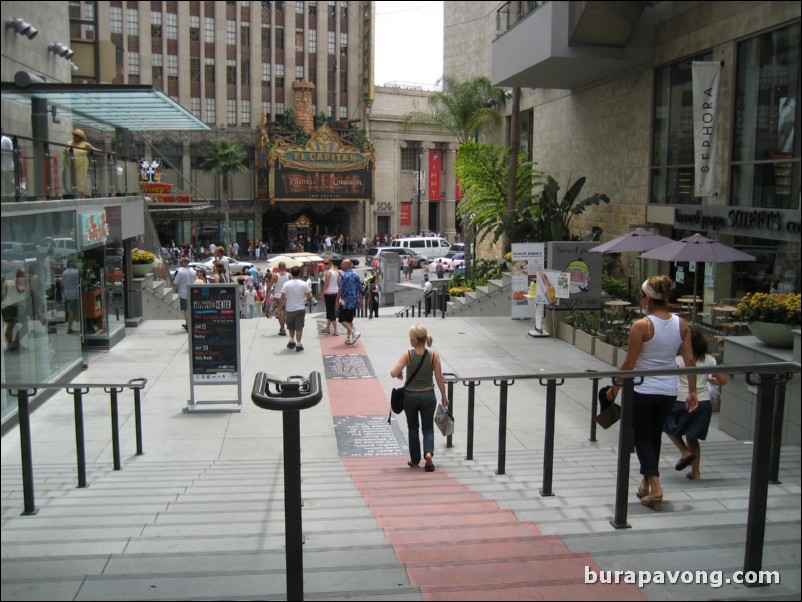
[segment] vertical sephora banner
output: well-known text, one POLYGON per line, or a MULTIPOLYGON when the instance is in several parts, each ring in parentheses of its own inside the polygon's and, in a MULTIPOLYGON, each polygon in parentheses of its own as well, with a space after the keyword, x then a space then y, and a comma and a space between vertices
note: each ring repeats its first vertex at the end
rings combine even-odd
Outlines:
POLYGON ((717 118, 719 86, 721 66, 720 62, 700 61, 693 61, 692 66, 693 112, 695 175, 695 196, 705 197, 714 195, 715 189, 715 127, 717 118))
POLYGON ((428 194, 429 201, 437 201, 441 200, 441 170, 442 158, 441 151, 437 150, 432 150, 429 154, 429 196, 428 194))

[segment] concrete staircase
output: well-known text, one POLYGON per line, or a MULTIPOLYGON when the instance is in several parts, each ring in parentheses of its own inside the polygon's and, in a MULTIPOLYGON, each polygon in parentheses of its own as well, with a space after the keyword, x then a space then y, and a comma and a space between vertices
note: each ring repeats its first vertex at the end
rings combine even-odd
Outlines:
POLYGON ((466 293, 464 297, 452 297, 448 304, 447 313, 452 316, 467 317, 509 317, 511 313, 511 274, 503 273, 501 279, 492 280, 485 286, 476 287, 476 291, 466 293))
MULTIPOLYGON (((495 475, 495 449, 476 449, 476 461, 463 460, 464 451, 454 448, 437 453, 437 471, 431 475, 406 467, 406 456, 312 459, 303 463, 304 590, 307 600, 520 599, 799 599, 800 448, 783 447, 781 485, 770 486, 763 569, 781 571, 781 584, 748 589, 730 583, 713 590, 709 584, 652 585, 644 587, 582 584, 584 568, 611 570, 724 570, 725 577, 742 568, 752 446, 738 442, 710 442, 704 446, 704 481, 692 482, 672 470, 673 454, 664 454, 666 500, 662 514, 642 507, 633 496, 628 510, 631 529, 613 530, 615 451, 600 444, 556 449, 553 497, 540 497, 543 455, 537 450, 508 450, 505 475, 495 475)), ((4 463, 2 475, 2 600, 84 599, 285 599, 283 465, 279 459, 230 461, 160 461, 144 456, 125 459, 122 472, 100 463, 88 464, 89 488, 78 490, 72 463, 39 464, 35 467, 37 516, 19 516, 23 506, 19 465, 4 463)), ((637 469, 633 460, 633 492, 637 469)))
POLYGON ((170 282, 155 278, 152 273, 142 278, 134 278, 132 286, 134 293, 135 303, 141 299, 140 311, 135 313, 147 320, 183 319, 183 315, 180 309, 178 294, 174 292, 170 282))

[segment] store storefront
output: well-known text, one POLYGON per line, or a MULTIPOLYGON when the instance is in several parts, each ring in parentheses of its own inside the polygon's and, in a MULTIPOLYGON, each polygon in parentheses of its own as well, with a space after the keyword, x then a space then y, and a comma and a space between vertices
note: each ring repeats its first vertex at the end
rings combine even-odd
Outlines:
MULTIPOLYGON (((144 231, 144 201, 140 198, 93 199, 91 206, 83 200, 69 200, 5 204, 2 217, 2 312, 3 318, 2 383, 49 383, 67 380, 80 371, 86 348, 111 348, 125 336, 127 278, 125 241, 142 235, 144 231)), ((2 417, 4 421, 16 408, 16 400, 3 392, 2 417)))

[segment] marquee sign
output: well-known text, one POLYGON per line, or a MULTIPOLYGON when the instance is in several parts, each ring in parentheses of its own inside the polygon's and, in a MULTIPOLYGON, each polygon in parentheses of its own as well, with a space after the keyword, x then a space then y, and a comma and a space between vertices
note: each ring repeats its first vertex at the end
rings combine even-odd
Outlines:
POLYGON ((305 146, 291 146, 287 140, 279 140, 270 151, 267 159, 270 177, 268 195, 271 202, 301 200, 311 201, 322 200, 337 200, 341 201, 374 200, 375 155, 369 142, 364 150, 346 144, 325 124, 316 130, 305 146))

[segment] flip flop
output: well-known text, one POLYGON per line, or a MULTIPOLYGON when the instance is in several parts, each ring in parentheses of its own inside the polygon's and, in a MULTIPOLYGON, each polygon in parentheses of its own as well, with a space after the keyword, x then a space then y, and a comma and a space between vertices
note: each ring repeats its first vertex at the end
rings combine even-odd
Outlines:
POLYGON ((426 465, 425 467, 425 471, 428 472, 434 472, 435 470, 435 465, 431 464, 432 465, 426 465))
POLYGON ((419 467, 419 462, 417 463, 413 463, 411 460, 407 462, 407 463, 409 467, 419 467))
POLYGON ((676 463, 675 468, 676 471, 681 471, 691 465, 696 458, 694 454, 691 454, 683 458, 682 458, 676 463))

